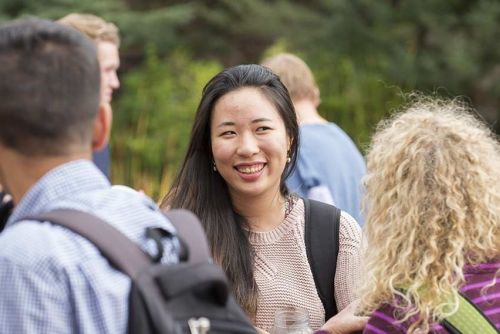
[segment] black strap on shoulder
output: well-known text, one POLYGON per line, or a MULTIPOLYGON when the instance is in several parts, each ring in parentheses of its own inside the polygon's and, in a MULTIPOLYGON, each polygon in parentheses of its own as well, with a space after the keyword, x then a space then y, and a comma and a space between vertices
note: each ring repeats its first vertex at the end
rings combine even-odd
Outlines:
POLYGON ((331 205, 320 202, 314 200, 304 199, 305 211, 305 239, 306 251, 318 294, 323 304, 325 311, 325 321, 338 313, 334 296, 334 284, 339 244, 339 234, 340 216, 341 210, 331 205))
POLYGON ((47 221, 64 227, 92 242, 114 267, 134 279, 145 268, 152 262, 148 255, 135 243, 114 227, 93 214, 71 209, 60 209, 32 216, 24 217, 23 220, 47 221))
MULTIPOLYGON (((126 274, 133 279, 137 278, 143 269, 152 263, 152 259, 140 247, 121 232, 108 223, 93 214, 71 209, 59 209, 50 212, 24 217, 23 220, 47 221, 64 227, 80 235, 88 240, 96 246, 104 257, 117 269, 126 274)), ((180 237, 184 242, 187 248, 188 254, 187 262, 196 263, 206 262, 210 259, 208 246, 203 229, 197 217, 189 211, 180 209, 168 211, 163 213, 176 228, 180 237)))
POLYGON ((183 243, 187 251, 187 262, 192 263, 205 263, 211 259, 208 243, 205 232, 197 216, 188 210, 182 209, 174 209, 167 211, 163 211, 163 213, 175 227, 182 243, 183 243))

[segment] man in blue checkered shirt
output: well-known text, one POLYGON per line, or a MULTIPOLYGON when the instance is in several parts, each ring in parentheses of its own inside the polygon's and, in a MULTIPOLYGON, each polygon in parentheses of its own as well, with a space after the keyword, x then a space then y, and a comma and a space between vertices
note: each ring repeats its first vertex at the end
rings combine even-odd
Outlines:
POLYGON ((128 299, 131 283, 128 277, 114 269, 90 242, 62 227, 46 222, 29 221, 22 218, 58 209, 76 209, 92 213, 117 228, 147 251, 153 251, 145 235, 146 227, 163 227, 174 236, 164 240, 163 263, 174 263, 178 261, 179 244, 172 226, 163 216, 151 199, 127 187, 110 185, 107 179, 90 161, 92 153, 106 144, 110 128, 111 112, 109 104, 100 104, 100 86, 99 67, 94 44, 76 30, 43 20, 25 19, 0 26, 0 182, 13 199, 15 207, 0 238, 0 333, 125 333, 127 325, 128 299))

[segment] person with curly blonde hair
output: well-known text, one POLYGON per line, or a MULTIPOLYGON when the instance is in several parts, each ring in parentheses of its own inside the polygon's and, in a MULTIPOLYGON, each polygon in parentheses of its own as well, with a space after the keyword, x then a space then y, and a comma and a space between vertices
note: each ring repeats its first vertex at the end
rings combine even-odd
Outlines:
POLYGON ((500 144, 489 129, 471 113, 470 109, 460 102, 420 98, 405 111, 382 123, 373 138, 367 159, 368 172, 365 180, 366 236, 365 281, 361 291, 360 311, 372 315, 363 333, 449 333, 439 322, 458 310, 458 290, 481 310, 498 329, 500 324, 500 144))

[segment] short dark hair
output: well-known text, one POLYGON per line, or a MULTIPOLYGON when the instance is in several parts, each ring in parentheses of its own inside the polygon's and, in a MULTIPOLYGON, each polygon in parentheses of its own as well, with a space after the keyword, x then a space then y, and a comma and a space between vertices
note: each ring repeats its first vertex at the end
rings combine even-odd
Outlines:
POLYGON ((189 209, 199 216, 205 228, 214 259, 225 271, 232 285, 233 291, 237 300, 251 316, 255 315, 256 309, 257 288, 253 272, 253 250, 247 236, 247 220, 234 210, 226 183, 220 174, 211 170, 213 162, 210 129, 212 115, 216 102, 223 96, 238 89, 246 87, 254 87, 260 90, 275 107, 284 123, 287 134, 292 141, 288 154, 291 160, 287 165, 281 176, 280 191, 283 196, 289 194, 284 180, 294 168, 298 149, 298 126, 293 103, 286 88, 277 76, 268 69, 259 65, 239 65, 223 71, 210 80, 204 88, 193 126, 189 145, 183 165, 169 192, 163 201, 162 206, 189 209))
POLYGON ((90 145, 92 131, 92 125, 99 107, 100 91, 100 73, 95 44, 75 29, 41 19, 31 18, 12 21, 0 27, 0 143, 25 155, 59 155, 67 153, 73 145, 90 145))

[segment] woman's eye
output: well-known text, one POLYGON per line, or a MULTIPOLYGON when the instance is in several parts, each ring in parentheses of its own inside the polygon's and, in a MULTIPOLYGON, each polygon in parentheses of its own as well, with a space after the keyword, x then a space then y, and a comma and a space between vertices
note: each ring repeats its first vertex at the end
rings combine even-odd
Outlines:
POLYGON ((221 132, 220 136, 227 137, 235 135, 235 132, 233 131, 226 131, 222 133, 221 132))
POLYGON ((265 126, 261 126, 263 127, 259 127, 255 130, 258 132, 263 132, 271 129, 272 128, 265 126))

